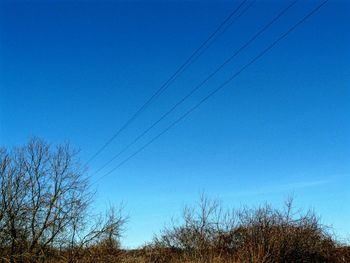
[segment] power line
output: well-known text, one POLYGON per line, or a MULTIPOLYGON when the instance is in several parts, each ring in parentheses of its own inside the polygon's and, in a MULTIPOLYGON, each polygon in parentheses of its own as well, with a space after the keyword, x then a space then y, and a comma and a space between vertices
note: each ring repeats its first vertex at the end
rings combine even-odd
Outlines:
POLYGON ((103 169, 111 163, 133 145, 140 139, 145 135, 154 127, 171 113, 179 106, 183 103, 205 84, 221 70, 225 66, 229 63, 252 43, 262 34, 267 30, 280 18, 293 6, 296 4, 297 0, 295 0, 292 2, 281 11, 270 21, 264 26, 239 48, 228 58, 217 68, 202 81, 196 86, 187 94, 176 103, 166 112, 158 119, 133 140, 132 142, 127 145, 120 151, 98 169, 95 173, 99 173, 103 169))
POLYGON ((154 137, 132 154, 130 155, 111 170, 96 180, 94 183, 96 183, 113 172, 139 153, 159 138, 167 132, 185 118, 189 115, 201 105, 218 92, 225 87, 234 79, 250 66, 265 55, 268 52, 277 44, 286 37, 299 26, 318 11, 330 0, 323 1, 305 16, 274 41, 268 46, 259 53, 251 60, 237 71, 232 76, 211 92, 200 101, 181 116, 172 123, 165 129, 154 137))
POLYGON ((240 9, 244 5, 247 0, 243 0, 229 15, 209 36, 187 59, 171 76, 171 77, 167 79, 145 103, 121 126, 101 147, 90 157, 86 163, 86 165, 96 158, 108 145, 118 137, 120 133, 126 129, 141 113, 173 83, 184 70, 194 62, 194 58, 196 59, 201 56, 204 52, 199 53, 206 45, 208 49, 207 43, 212 44, 213 42, 209 43, 217 34, 230 20, 240 9))
MULTIPOLYGON (((203 48, 197 55, 190 63, 188 66, 194 63, 209 47, 210 49, 210 45, 214 42, 232 26, 236 21, 237 20, 247 12, 256 2, 256 0, 253 0, 236 16, 233 19, 232 18, 230 23, 225 26, 227 27, 224 28, 217 34, 215 36, 211 41, 211 43, 203 48)), ((187 67, 180 72, 181 74, 187 67)))

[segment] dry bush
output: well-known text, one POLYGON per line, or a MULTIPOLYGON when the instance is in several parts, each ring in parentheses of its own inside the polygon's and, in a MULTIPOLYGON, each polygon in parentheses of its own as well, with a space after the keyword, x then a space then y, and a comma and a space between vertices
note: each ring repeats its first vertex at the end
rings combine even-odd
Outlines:
POLYGON ((286 207, 286 209, 282 211, 272 208, 268 205, 255 209, 242 209, 237 215, 239 222, 236 228, 237 244, 237 251, 235 256, 239 262, 248 260, 252 262, 334 262, 334 254, 336 246, 335 242, 326 230, 326 228, 319 223, 319 219, 310 211, 304 214, 294 214, 292 208, 292 202, 288 201, 286 207))
POLYGON ((152 246, 154 251, 152 255, 157 257, 158 262, 166 262, 169 258, 179 257, 183 260, 191 259, 200 262, 211 262, 215 259, 217 260, 231 254, 232 249, 234 248, 232 242, 235 242, 231 237, 235 223, 235 219, 232 213, 227 212, 223 212, 219 202, 210 200, 202 195, 197 209, 186 207, 183 211, 183 224, 179 225, 174 224, 169 228, 164 229, 160 237, 155 237, 152 246), (164 255, 163 251, 167 251, 167 257, 164 255), (165 257, 163 261, 158 259, 165 257), (171 254, 169 250, 173 252, 171 254))
POLYGON ((350 246, 344 245, 337 248, 335 254, 336 252, 335 258, 337 263, 345 263, 350 262, 350 246))
POLYGON ((165 229, 160 236, 156 237, 149 247, 153 248, 149 262, 256 262, 260 263, 269 262, 347 262, 350 258, 346 256, 344 252, 339 252, 339 246, 313 212, 309 211, 305 213, 295 212, 292 206, 292 200, 287 201, 284 209, 274 209, 268 204, 255 209, 244 208, 234 212, 224 212, 219 203, 202 197, 199 206, 195 209, 184 208, 182 223, 165 229), (174 255, 169 250, 178 252, 174 255))

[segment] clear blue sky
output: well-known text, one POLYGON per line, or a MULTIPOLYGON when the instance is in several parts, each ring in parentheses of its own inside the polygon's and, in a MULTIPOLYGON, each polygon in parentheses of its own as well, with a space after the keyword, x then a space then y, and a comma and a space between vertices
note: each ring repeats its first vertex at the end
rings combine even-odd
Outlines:
MULTIPOLYGON (((279 206, 289 194, 294 194, 297 207, 314 208, 322 217, 324 222, 332 225, 340 236, 350 236, 350 136, 350 49, 349 18, 350 4, 345 1, 328 1, 322 9, 225 88, 169 132, 99 183, 96 206, 101 210, 110 203, 124 202, 130 219, 123 242, 125 246, 139 245, 149 239, 174 217, 178 216, 183 204, 193 204, 203 190, 210 197, 221 199, 226 206, 255 205, 266 201, 279 206)), ((86 162, 113 133, 129 118, 224 19, 237 6, 238 2, 172 1, 132 2, 68 1, 0 1, 0 144, 6 146, 24 144, 31 135, 41 136, 53 144, 67 140, 80 149, 82 162, 86 162)), ((219 65, 226 58, 290 2, 284 1, 258 1, 207 50, 153 105, 97 158, 88 165, 93 182, 106 171, 96 175, 95 171, 219 65)), ((169 124, 248 61, 258 52, 319 3, 315 1, 300 1, 265 34, 244 51, 197 93, 122 157, 126 157, 169 124)), ((122 158, 115 161, 111 167, 118 164, 122 158)))

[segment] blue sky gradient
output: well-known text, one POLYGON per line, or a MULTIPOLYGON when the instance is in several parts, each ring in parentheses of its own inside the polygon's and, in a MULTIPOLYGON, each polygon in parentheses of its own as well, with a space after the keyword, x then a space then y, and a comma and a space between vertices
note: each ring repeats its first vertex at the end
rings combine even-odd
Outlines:
MULTIPOLYGON (((336 233, 343 238, 350 236, 350 211, 348 207, 350 200, 350 87, 350 22, 349 18, 350 3, 346 1, 329 1, 323 8, 231 83, 178 125, 124 165, 98 183, 96 209, 101 211, 110 203, 124 202, 130 218, 123 244, 129 247, 137 246, 150 239, 174 216, 178 216, 183 205, 195 203, 203 190, 209 197, 218 198, 227 206, 256 205, 266 201, 278 206, 292 193, 296 199, 296 207, 314 208, 326 224, 333 224, 336 233)), ((128 119, 215 29, 239 3, 238 1, 150 1, 0 1, 0 144, 8 147, 25 143, 31 135, 42 137, 54 144, 67 140, 81 150, 82 163, 86 162, 128 119)), ((99 174, 94 172, 194 87, 287 5, 290 1, 256 1, 248 11, 226 30, 208 50, 138 119, 89 164, 89 172, 93 182, 158 133, 204 96, 219 85, 317 5, 319 1, 300 1, 273 26, 174 112, 128 151, 99 174)))

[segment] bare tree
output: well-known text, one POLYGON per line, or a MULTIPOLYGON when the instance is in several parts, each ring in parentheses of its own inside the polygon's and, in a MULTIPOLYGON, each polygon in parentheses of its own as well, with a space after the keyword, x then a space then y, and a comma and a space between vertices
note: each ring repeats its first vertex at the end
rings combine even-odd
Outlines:
POLYGON ((71 148, 68 143, 54 147, 39 139, 33 137, 27 145, 8 151, 4 149, 0 149, 0 244, 3 255, 7 255, 11 262, 30 261, 37 261, 46 256, 49 252, 60 248, 66 250, 73 247, 82 247, 82 244, 96 240, 106 233, 111 233, 110 239, 114 238, 120 227, 125 221, 121 215, 108 218, 105 222, 101 221, 93 223, 88 215, 93 195, 90 189, 85 171, 79 164, 76 151, 71 148))

